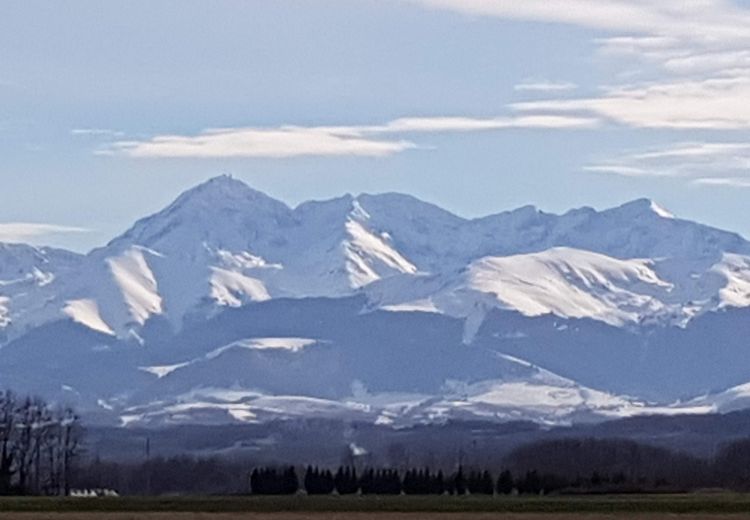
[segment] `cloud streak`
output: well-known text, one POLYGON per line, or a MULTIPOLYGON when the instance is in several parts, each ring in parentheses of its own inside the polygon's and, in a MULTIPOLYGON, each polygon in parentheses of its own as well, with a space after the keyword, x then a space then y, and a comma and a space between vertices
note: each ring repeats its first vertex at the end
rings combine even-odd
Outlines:
POLYGON ((212 129, 195 136, 179 135, 160 135, 144 141, 118 141, 109 146, 103 153, 118 153, 137 158, 158 157, 183 158, 282 158, 306 156, 351 156, 382 157, 416 148, 414 143, 404 140, 380 140, 363 138, 343 129, 290 127, 258 128, 212 129))
POLYGON ((396 119, 383 126, 361 127, 361 131, 365 133, 421 133, 486 131, 517 128, 538 129, 563 129, 592 128, 598 125, 599 121, 592 117, 581 117, 573 115, 540 114, 522 115, 508 117, 482 118, 456 117, 416 117, 396 119))
POLYGON ((511 105, 516 111, 527 113, 541 111, 560 115, 583 114, 589 117, 600 117, 622 125, 639 128, 704 129, 741 129, 750 128, 750 106, 747 102, 750 97, 750 72, 745 76, 666 82, 641 85, 629 85, 609 89, 600 97, 576 99, 560 99, 522 102, 511 105))
POLYGON ((126 140, 116 141, 99 150, 99 154, 115 154, 138 158, 288 158, 310 156, 343 156, 384 157, 421 147, 412 140, 394 137, 401 134, 457 133, 511 129, 577 129, 592 128, 598 125, 597 118, 552 114, 531 114, 506 117, 484 118, 456 117, 409 117, 396 119, 381 125, 339 126, 316 126, 310 127, 294 126, 209 129, 195 135, 158 135, 145 140, 126 140))
POLYGON ((85 228, 41 223, 13 222, 7 222, 5 223, 0 223, 0 242, 8 242, 12 243, 33 241, 35 239, 48 237, 62 234, 83 233, 87 233, 91 231, 85 228))
MULTIPOLYGON (((472 132, 522 128, 551 129, 591 128, 605 124, 637 129, 704 130, 750 130, 750 30, 750 10, 726 0, 522 0, 395 0, 467 15, 573 25, 598 31, 594 43, 603 57, 633 58, 635 63, 629 82, 600 87, 596 96, 576 97, 568 93, 578 87, 574 83, 527 78, 513 87, 516 92, 536 94, 534 98, 508 105, 509 113, 499 117, 405 117, 377 125, 339 126, 293 126, 208 129, 193 135, 157 135, 147 139, 126 140, 112 134, 110 143, 96 153, 142 158, 286 158, 312 156, 386 157, 422 147, 415 136, 419 134, 472 132)), ((682 175, 674 157, 670 163, 627 157, 585 167, 587 171, 633 177, 682 175)), ((694 162, 687 159, 683 170, 695 168, 694 162)))
POLYGON ((99 137, 106 137, 113 138, 121 137, 125 134, 122 132, 109 129, 99 128, 76 128, 71 130, 70 134, 76 136, 99 137))
POLYGON ((691 182, 696 185, 737 188, 750 188, 750 179, 734 177, 714 177, 712 178, 701 178, 695 179, 691 182))
POLYGON ((694 185, 715 186, 750 187, 750 143, 740 142, 684 142, 663 147, 633 152, 614 159, 589 165, 583 168, 591 173, 616 175, 626 177, 667 177, 682 178, 694 185))
POLYGON ((513 0, 406 0, 430 8, 448 10, 473 16, 487 16, 508 19, 568 24, 613 32, 632 33, 651 35, 667 35, 675 37, 709 41, 747 41, 749 37, 746 30, 750 17, 747 10, 740 8, 725 0, 662 0, 655 2, 648 0, 525 0, 521 2, 513 0))
POLYGON ((640 82, 604 88, 600 95, 580 99, 557 98, 519 103, 513 107, 521 112, 545 111, 559 114, 576 114, 603 118, 624 126, 640 128, 699 129, 750 129, 750 69, 750 10, 726 0, 532 0, 410 0, 429 8, 442 9, 470 15, 573 25, 614 34, 610 37, 599 37, 593 40, 602 55, 610 61, 614 57, 635 59, 630 71, 640 82))
POLYGON ((555 92, 575 90, 578 85, 572 82, 556 81, 525 81, 527 82, 520 83, 514 86, 514 90, 524 92, 522 91, 543 92, 555 92))

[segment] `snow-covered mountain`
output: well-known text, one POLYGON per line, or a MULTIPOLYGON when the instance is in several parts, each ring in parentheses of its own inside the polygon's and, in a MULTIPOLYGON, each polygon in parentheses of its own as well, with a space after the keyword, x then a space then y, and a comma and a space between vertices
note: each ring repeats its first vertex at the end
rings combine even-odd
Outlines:
POLYGON ((140 329, 152 316, 165 316, 177 330, 187 315, 279 297, 347 296, 363 289, 377 302, 394 309, 423 309, 464 317, 475 314, 477 307, 511 308, 531 316, 552 312, 562 317, 588 317, 619 325, 668 315, 679 320, 726 305, 750 305, 748 258, 750 244, 737 235, 676 219, 650 201, 640 200, 601 213, 587 208, 556 216, 528 208, 468 221, 410 197, 396 194, 349 196, 322 202, 309 202, 292 209, 230 177, 217 177, 181 195, 163 211, 141 220, 122 235, 84 257, 60 251, 6 245, 0 252, 5 330, 12 336, 32 326, 67 316, 95 330, 125 336, 140 329))
MULTIPOLYGON (((81 402, 129 417, 153 418, 188 410, 221 409, 223 417, 253 419, 282 400, 287 408, 323 414, 351 413, 393 422, 469 416, 565 418, 660 409, 643 403, 643 396, 670 398, 718 389, 686 383, 659 395, 649 383, 608 386, 592 375, 592 381, 552 354, 518 346, 542 318, 554 320, 554 341, 572 341, 565 329, 572 325, 587 334, 605 327, 610 337, 647 349, 655 330, 698 331, 706 316, 728 309, 750 308, 750 243, 738 235, 677 218, 651 201, 638 200, 601 212, 587 207, 556 216, 528 207, 469 221, 409 196, 397 194, 345 196, 333 200, 308 202, 292 208, 224 175, 185 192, 164 210, 136 222, 131 229, 86 255, 23 245, 0 245, 0 341, 0 376, 10 370, 31 370, 38 349, 49 349, 50 331, 62 327, 88 347, 59 344, 52 355, 59 367, 74 363, 31 390, 74 393, 81 402), (361 393, 356 400, 351 386, 367 381, 368 388, 387 375, 368 372, 360 342, 381 353, 383 348, 362 339, 372 332, 356 316, 374 316, 401 334, 386 339, 399 344, 393 358, 410 359, 412 371, 429 371, 434 378, 418 392, 406 373, 376 393, 361 393), (235 338, 208 324, 242 308, 264 309, 274 322, 273 335, 260 329, 235 338), (424 330, 426 316, 459 331, 443 343, 454 366, 437 366, 426 345, 437 340, 424 330), (535 369, 511 376, 492 359, 512 353, 518 364, 533 356, 535 369), (91 363, 124 386, 104 389, 83 378, 91 363), (522 322, 520 328, 488 339, 486 331, 497 323, 497 312, 522 322), (357 307, 344 332, 334 326, 337 310, 335 302, 357 307), (209 395, 212 406, 188 406, 209 395), (200 330, 200 346, 185 332, 200 330), (482 361, 472 349, 490 352, 482 361), (311 320, 308 328, 294 321, 311 320), (303 313, 294 302, 306 302, 303 313), (470 358, 474 364, 458 371, 470 358), (614 395, 624 390, 632 397, 614 395)), ((729 371, 725 382, 710 378, 700 383, 727 387, 744 382, 740 373, 729 371)))

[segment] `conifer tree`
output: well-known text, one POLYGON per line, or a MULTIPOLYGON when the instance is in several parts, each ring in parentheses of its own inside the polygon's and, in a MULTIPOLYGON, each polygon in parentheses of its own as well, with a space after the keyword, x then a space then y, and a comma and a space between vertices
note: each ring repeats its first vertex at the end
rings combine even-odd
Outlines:
POLYGON ((299 481, 296 472, 295 468, 293 466, 289 466, 283 474, 281 481, 282 484, 281 489, 281 494, 293 494, 297 492, 299 488, 299 481))
POLYGON ((304 482, 304 487, 306 492, 311 495, 314 494, 318 494, 318 469, 308 466, 305 473, 304 482))
POLYGON ((540 494, 542 490, 541 486, 541 482, 538 474, 536 470, 532 470, 527 472, 524 478, 519 480, 518 484, 516 486, 520 494, 540 494))
POLYGON ((498 478, 497 485, 497 490, 498 494, 508 495, 512 493, 514 487, 513 476, 509 470, 505 470, 500 473, 498 478))
POLYGON ((452 479, 452 486, 453 493, 458 495, 462 495, 466 494, 467 486, 466 479, 463 472, 463 467, 459 466, 458 470, 452 479))
POLYGON ((258 493, 259 479, 259 473, 257 468, 254 468, 252 472, 251 471, 250 482, 250 489, 251 493, 258 493))
POLYGON ((322 494, 332 494, 335 488, 335 484, 333 475, 330 470, 326 469, 321 475, 321 488, 322 494))
POLYGON ((486 470, 482 472, 479 482, 479 493, 486 495, 494 495, 494 482, 490 472, 486 470))
POLYGON ((354 494, 359 490, 359 484, 357 476, 356 469, 349 466, 344 467, 346 468, 339 467, 334 478, 334 485, 337 492, 341 495, 354 494))
POLYGON ((360 488, 363 495, 366 495, 375 493, 375 471, 371 468, 369 468, 364 471, 362 476, 360 480, 360 488))
POLYGON ((437 474, 431 479, 431 487, 430 492, 431 494, 440 495, 444 494, 445 490, 445 486, 444 477, 442 470, 439 470, 437 474))

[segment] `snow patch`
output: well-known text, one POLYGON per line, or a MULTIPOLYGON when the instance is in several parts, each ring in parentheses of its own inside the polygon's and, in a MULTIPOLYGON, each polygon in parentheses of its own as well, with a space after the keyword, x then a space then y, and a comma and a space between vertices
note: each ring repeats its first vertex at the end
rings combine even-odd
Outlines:
POLYGON ((389 271, 413 274, 417 272, 417 268, 399 253, 385 242, 383 238, 376 236, 368 231, 360 222, 351 219, 346 222, 345 227, 350 239, 342 244, 345 251, 347 270, 353 287, 361 287, 380 279, 379 271, 384 268, 389 271))
POLYGON ((114 406, 113 406, 106 401, 102 399, 98 399, 97 401, 97 405, 102 408, 108 411, 112 411, 114 410, 114 406))
POLYGON ((438 313, 442 313, 429 298, 417 300, 396 304, 382 306, 380 309, 391 312, 415 312, 438 313))
POLYGON ((139 370, 156 375, 160 379, 179 369, 189 365, 190 363, 181 363, 170 365, 163 365, 153 366, 139 367, 139 370))
POLYGON ((672 213, 667 210, 653 201, 651 201, 650 207, 652 211, 660 217, 669 219, 673 219, 676 217, 672 213))
POLYGON ((745 307, 750 306, 750 257, 733 254, 724 254, 721 261, 713 266, 709 271, 722 277, 725 281, 724 285, 717 291, 720 299, 720 307, 745 307))
POLYGON ((294 353, 302 351, 305 348, 318 342, 318 340, 308 338, 286 337, 269 337, 265 338, 251 338, 237 341, 221 347, 212 351, 205 356, 205 359, 213 359, 217 357, 228 350, 236 348, 254 350, 280 350, 294 353))
MULTIPOLYGON (((167 365, 143 366, 138 368, 142 371, 155 375, 160 379, 180 369, 202 362, 213 360, 219 357, 229 351, 237 349, 258 350, 275 350, 296 353, 300 352, 305 348, 319 342, 318 340, 306 338, 286 337, 270 338, 253 338, 236 341, 215 349, 200 357, 187 361, 179 363, 167 365)), ((238 394, 235 397, 247 396, 244 394, 238 394)), ((227 397, 225 394, 222 399, 227 397)))
POLYGON ((660 279, 652 269, 649 260, 619 260, 595 253, 566 248, 556 248, 540 253, 502 257, 492 257, 481 259, 470 266, 466 278, 466 285, 453 293, 461 296, 459 291, 492 296, 494 306, 514 309, 529 317, 550 313, 563 317, 590 317, 618 326, 628 322, 638 322, 641 314, 652 313, 662 307, 656 296, 669 288, 670 284, 660 279))
POLYGON ((80 299, 78 300, 69 300, 64 307, 62 312, 76 322, 96 331, 115 336, 115 332, 112 329, 102 318, 100 314, 98 305, 96 301, 92 299, 80 299))
POLYGON ((110 270, 116 285, 121 293, 131 319, 142 326, 150 316, 162 314, 162 299, 158 291, 156 279, 145 258, 143 248, 133 247, 118 256, 107 258, 106 263, 110 270))
POLYGON ((0 328, 6 327, 11 323, 9 306, 10 302, 10 298, 5 296, 0 296, 0 328))
POLYGON ((211 290, 211 297, 220 305, 232 307, 238 307, 249 301, 264 301, 271 298, 264 284, 259 280, 244 275, 240 273, 216 267, 211 267, 212 273, 210 280, 211 290))
POLYGON ((620 260, 596 253, 570 248, 559 247, 538 253, 480 258, 458 273, 439 276, 419 276, 408 278, 395 278, 389 283, 376 284, 367 293, 374 305, 390 310, 408 309, 416 302, 429 302, 431 310, 466 319, 463 342, 470 343, 481 325, 488 311, 494 308, 517 311, 526 316, 552 314, 565 318, 592 318, 616 326, 640 322, 644 317, 667 313, 671 308, 669 302, 673 284, 660 278, 654 270, 654 261, 640 259, 620 260))

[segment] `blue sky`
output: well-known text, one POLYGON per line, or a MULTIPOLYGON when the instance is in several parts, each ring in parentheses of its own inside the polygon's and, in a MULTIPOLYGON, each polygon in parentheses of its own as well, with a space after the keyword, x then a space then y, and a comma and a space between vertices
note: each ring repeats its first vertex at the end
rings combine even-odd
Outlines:
POLYGON ((477 216, 527 204, 557 212, 584 205, 605 208, 639 197, 650 197, 676 214, 750 235, 747 207, 750 191, 750 4, 725 0, 356 0, 68 1, 64 7, 49 1, 5 0, 0 15, 0 240, 55 244, 85 251, 123 231, 137 218, 160 209, 183 190, 216 174, 229 173, 292 205, 309 198, 328 198, 346 193, 404 191, 466 216, 477 216))

